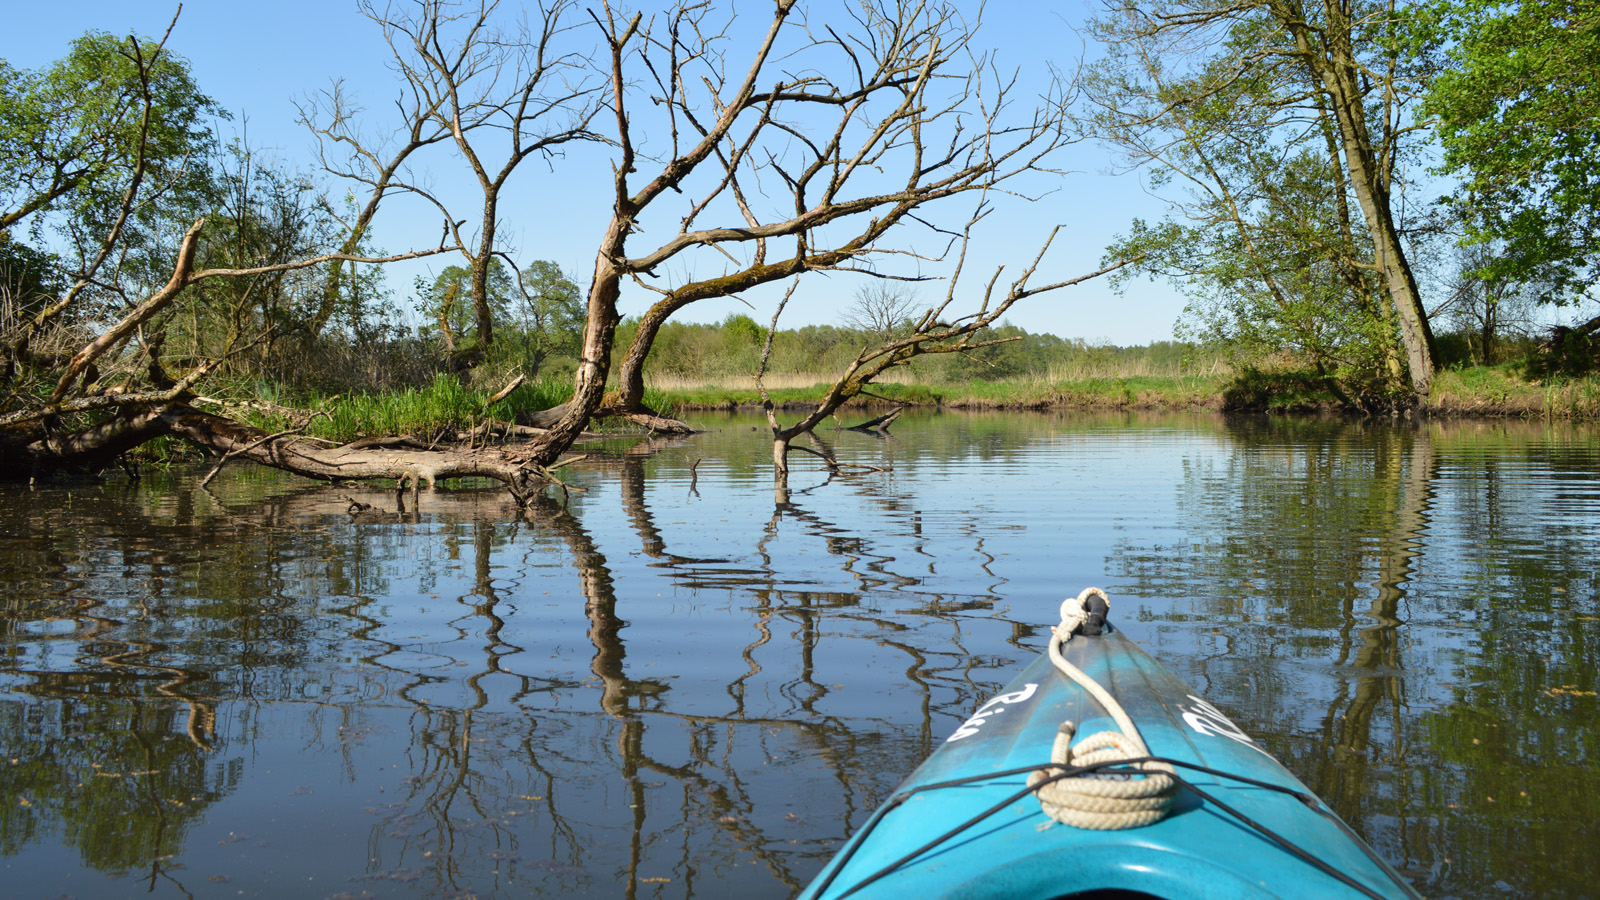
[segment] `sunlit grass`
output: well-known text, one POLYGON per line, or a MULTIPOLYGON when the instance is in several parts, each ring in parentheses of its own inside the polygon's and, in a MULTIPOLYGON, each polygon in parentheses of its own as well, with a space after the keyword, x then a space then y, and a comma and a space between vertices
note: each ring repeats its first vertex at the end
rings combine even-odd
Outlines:
POLYGON ((466 387, 456 378, 441 373, 427 386, 377 393, 290 397, 276 391, 257 391, 253 403, 227 411, 247 423, 269 432, 294 431, 307 437, 342 443, 362 437, 408 435, 431 438, 472 428, 489 420, 514 421, 520 411, 550 408, 571 397, 571 383, 551 382, 526 383, 492 405, 487 404, 494 391, 466 387))
MULTIPOLYGON (((564 379, 524 384, 491 406, 487 402, 493 391, 468 387, 455 378, 441 374, 426 386, 386 392, 325 396, 297 394, 273 383, 236 384, 228 394, 245 399, 219 411, 269 433, 288 432, 339 444, 364 437, 410 435, 429 440, 464 431, 490 420, 515 421, 520 412, 552 408, 570 398, 573 385, 564 379)), ((913 372, 897 371, 870 387, 856 405, 899 403, 922 407, 964 409, 1223 409, 1229 393, 1240 390, 1241 378, 1218 365, 1202 374, 1172 372, 1175 366, 1121 365, 1107 359, 1097 366, 1072 364, 1053 368, 1047 373, 1003 379, 945 383, 923 381, 913 372)), ((1426 410, 1436 416, 1600 419, 1600 377, 1560 378, 1541 383, 1526 379, 1515 366, 1453 368, 1439 372, 1426 410)), ((681 416, 685 410, 725 410, 758 408, 761 399, 750 377, 716 379, 656 378, 647 386, 645 404, 666 415, 681 416)), ((816 371, 774 374, 766 380, 771 397, 780 406, 806 407, 818 402, 837 373, 816 371)), ((1330 407, 1331 395, 1306 398, 1296 394, 1295 379, 1279 372, 1245 408, 1268 410, 1330 407)), ((169 438, 147 443, 136 455, 143 463, 163 466, 192 457, 188 444, 169 438)), ((602 420, 591 427, 615 427, 602 420)))
MULTIPOLYGON (((1218 376, 1139 376, 1103 377, 1078 380, 1053 380, 1039 376, 948 384, 898 381, 872 384, 856 402, 868 404, 890 402, 921 406, 980 409, 1063 407, 1089 409, 1124 408, 1189 408, 1218 406, 1224 377, 1218 376)), ((665 391, 683 408, 700 410, 750 408, 760 404, 760 395, 754 386, 700 384, 670 387, 658 382, 656 387, 665 391)), ((812 404, 821 399, 829 384, 807 378, 782 386, 768 383, 768 391, 775 404, 812 404)))

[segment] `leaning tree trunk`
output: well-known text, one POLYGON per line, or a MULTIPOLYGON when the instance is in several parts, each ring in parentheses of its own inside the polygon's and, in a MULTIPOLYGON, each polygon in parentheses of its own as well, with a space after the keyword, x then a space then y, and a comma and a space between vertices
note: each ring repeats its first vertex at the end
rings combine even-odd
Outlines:
POLYGON ((578 367, 574 375, 574 393, 570 400, 550 412, 555 414, 544 437, 535 440, 531 455, 543 465, 551 463, 579 437, 603 402, 616 329, 621 319, 617 308, 622 272, 613 260, 620 258, 627 231, 625 217, 614 216, 602 241, 589 294, 583 342, 578 367))
MULTIPOLYGON (((1420 400, 1429 396, 1437 355, 1433 334, 1393 218, 1387 180, 1374 153, 1363 100, 1362 81, 1365 77, 1356 63, 1351 43, 1350 21, 1332 22, 1320 36, 1310 30, 1298 5, 1279 1, 1270 5, 1281 22, 1292 34, 1297 50, 1326 95, 1338 128, 1345 166, 1369 230, 1376 264, 1392 299, 1399 324, 1413 394, 1420 400)), ((1337 3, 1324 4, 1330 17, 1341 16, 1337 3)))

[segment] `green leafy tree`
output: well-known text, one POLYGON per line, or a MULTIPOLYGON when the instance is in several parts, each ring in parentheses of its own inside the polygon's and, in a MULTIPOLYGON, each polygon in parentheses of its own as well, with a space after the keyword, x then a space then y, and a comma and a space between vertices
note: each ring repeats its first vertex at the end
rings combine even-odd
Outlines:
POLYGON ((24 380, 60 361, 63 347, 86 337, 82 327, 130 306, 169 276, 175 250, 170 223, 197 207, 210 185, 207 157, 214 145, 209 123, 223 114, 192 80, 187 62, 150 40, 91 32, 74 41, 63 59, 36 70, 18 70, 0 61, 0 244, 7 244, 8 269, 28 296, 12 308, 0 334, 1 369, 24 380), (21 248, 24 231, 30 245, 53 247, 54 257, 21 248))
POLYGON ((1329 179, 1338 179, 1324 148, 1302 147, 1285 159, 1282 149, 1228 135, 1216 145, 1200 140, 1177 152, 1207 172, 1205 187, 1185 209, 1186 219, 1173 218, 1153 226, 1140 221, 1108 251, 1112 257, 1138 260, 1127 270, 1112 277, 1121 285, 1137 274, 1166 278, 1191 297, 1177 328, 1182 337, 1218 347, 1237 365, 1248 365, 1289 350, 1326 376, 1363 394, 1385 394, 1404 384, 1404 363, 1399 354, 1392 312, 1379 279, 1365 266, 1346 198, 1324 189, 1329 179))
POLYGON ((575 357, 585 319, 581 289, 555 262, 536 259, 518 272, 517 291, 518 297, 513 314, 517 326, 513 334, 502 337, 514 346, 525 375, 535 378, 553 357, 575 357))
MULTIPOLYGON (((436 338, 452 353, 471 348, 477 339, 479 322, 473 298, 473 270, 467 266, 453 265, 446 268, 429 283, 419 277, 416 283, 418 294, 418 307, 429 323, 421 329, 425 336, 436 338)), ((516 287, 511 276, 498 259, 490 259, 485 282, 487 303, 493 320, 504 321, 510 316, 516 287)))
POLYGON ((1424 109, 1438 118, 1437 133, 1444 150, 1443 169, 1464 179, 1460 191, 1451 201, 1464 212, 1470 242, 1503 241, 1503 248, 1484 263, 1484 278, 1501 283, 1542 284, 1541 299, 1559 304, 1581 297, 1600 275, 1595 263, 1600 249, 1600 143, 1600 3, 1590 0, 1437 0, 1413 19, 1415 47, 1444 46, 1444 65, 1429 87, 1424 109))
POLYGON ((115 205, 111 201, 126 191, 136 162, 143 160, 143 177, 167 186, 181 182, 211 143, 210 120, 226 115, 194 83, 185 59, 163 52, 142 67, 138 57, 147 41, 92 31, 74 41, 66 57, 36 71, 16 70, 0 59, 0 231, 8 230, 32 217, 64 206, 81 214, 115 205), (146 108, 142 102, 147 89, 152 103, 146 108))
POLYGON ((1142 265, 1165 274, 1197 274, 1220 316, 1210 322, 1243 333, 1265 314, 1292 339, 1284 347, 1309 347, 1317 359, 1344 359, 1347 346, 1396 345, 1384 367, 1417 398, 1428 395, 1438 354, 1407 253, 1401 189, 1421 131, 1411 114, 1422 73, 1397 47, 1399 28, 1389 5, 1269 0, 1217 3, 1207 0, 1109 0, 1090 30, 1111 48, 1104 60, 1092 67, 1085 85, 1095 111, 1083 123, 1138 165, 1150 167, 1157 187, 1181 181, 1190 197, 1175 200, 1173 226, 1147 230, 1112 251, 1149 253, 1142 265))
MULTIPOLYGON (((205 221, 197 249, 197 265, 203 268, 242 268, 277 265, 335 250, 338 244, 336 222, 310 178, 268 158, 236 139, 208 161, 211 173, 200 210, 180 210, 166 230, 178 231, 194 217, 204 213, 205 221)), ((209 359, 230 353, 242 343, 257 351, 246 355, 246 367, 255 375, 269 374, 262 368, 273 359, 272 349, 285 337, 305 337, 306 323, 321 299, 322 273, 316 270, 277 270, 246 278, 205 281, 192 286, 162 319, 165 349, 184 358, 209 359)), ((349 300, 340 309, 346 322, 358 322, 363 318, 358 288, 380 289, 363 273, 341 285, 349 300)), ((351 337, 359 337, 359 327, 351 327, 351 337)))

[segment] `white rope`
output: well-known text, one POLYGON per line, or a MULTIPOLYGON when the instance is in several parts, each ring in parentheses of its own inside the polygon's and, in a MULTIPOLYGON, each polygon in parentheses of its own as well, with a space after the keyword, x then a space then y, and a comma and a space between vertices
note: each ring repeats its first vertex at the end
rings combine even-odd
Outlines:
MULTIPOLYGON (((1089 773, 1044 784, 1040 783, 1060 772, 1053 768, 1034 771, 1027 782, 1039 798, 1042 810, 1054 821, 1081 829, 1118 830, 1152 824, 1165 816, 1176 788, 1171 766, 1160 763, 1132 764, 1147 775, 1089 773)), ((1048 653, 1055 667, 1086 689, 1111 717, 1120 731, 1101 731, 1072 744, 1076 726, 1070 721, 1063 722, 1052 747, 1051 762, 1057 765, 1079 767, 1150 756, 1149 752, 1130 716, 1104 687, 1065 659, 1060 649, 1073 638, 1074 632, 1089 618, 1088 600, 1096 595, 1109 606, 1109 597, 1098 587, 1088 587, 1076 597, 1062 602, 1061 623, 1052 630, 1048 653)))

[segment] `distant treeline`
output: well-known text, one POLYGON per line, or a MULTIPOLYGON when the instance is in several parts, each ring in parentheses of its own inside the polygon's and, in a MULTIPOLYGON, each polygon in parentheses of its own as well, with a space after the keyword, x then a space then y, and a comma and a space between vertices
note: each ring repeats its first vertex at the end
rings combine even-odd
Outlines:
MULTIPOLYGON (((887 380, 942 385, 1029 379, 1058 383, 1100 378, 1224 375, 1247 369, 1295 367, 1296 359, 1240 355, 1239 350, 1171 339, 1128 347, 1034 332, 1010 323, 981 331, 967 352, 921 356, 887 380)), ((716 323, 667 322, 657 339, 645 371, 652 386, 679 388, 703 385, 748 385, 759 366, 768 328, 748 315, 735 313, 716 323)), ((292 385, 322 392, 392 390, 428 385, 443 365, 447 352, 434 328, 426 326, 416 331, 395 327, 353 343, 333 335, 321 342, 328 363, 299 370, 314 383, 292 385)), ((487 389, 503 384, 519 373, 543 381, 568 379, 575 366, 579 323, 574 316, 548 321, 538 330, 508 315, 499 327, 501 340, 470 380, 487 389)), ((766 367, 769 385, 793 388, 830 381, 843 371, 862 348, 882 341, 883 331, 830 324, 778 329, 766 367)), ((1440 351, 1446 365, 1480 364, 1472 332, 1441 334, 1440 351)), ((1498 356, 1514 359, 1537 350, 1536 340, 1503 340, 1498 356)), ((629 344, 638 322, 629 318, 619 327, 616 356, 629 344)))
MULTIPOLYGON (((1016 325, 1004 324, 980 332, 967 352, 918 357, 907 369, 903 380, 945 384, 1033 377, 1059 381, 1108 376, 1210 374, 1228 370, 1221 357, 1193 344, 1166 341, 1126 348, 1029 331, 1016 325)), ((756 372, 766 338, 766 328, 747 315, 733 313, 717 324, 669 323, 661 331, 646 370, 653 383, 673 385, 722 382, 751 376, 756 372)), ((830 380, 840 374, 863 347, 877 344, 884 335, 866 329, 825 325, 809 325, 776 332, 767 366, 769 380, 791 384, 830 380)), ((625 346, 634 323, 625 321, 617 344, 625 346)))

